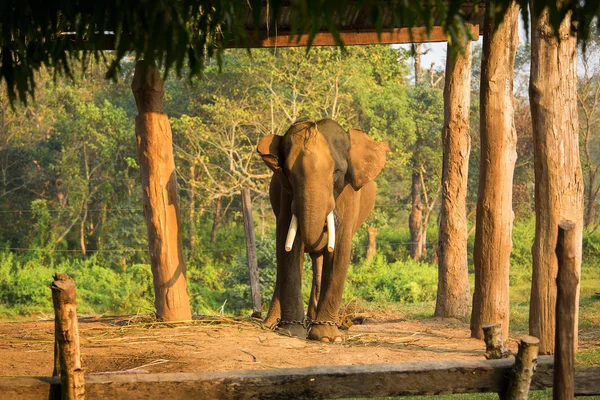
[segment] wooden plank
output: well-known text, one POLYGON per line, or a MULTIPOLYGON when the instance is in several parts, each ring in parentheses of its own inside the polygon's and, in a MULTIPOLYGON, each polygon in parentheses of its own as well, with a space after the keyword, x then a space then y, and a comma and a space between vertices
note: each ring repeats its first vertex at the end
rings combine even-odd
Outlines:
MULTIPOLYGON (((403 395, 425 395, 459 393, 498 392, 507 386, 507 378, 515 360, 509 359, 482 361, 452 361, 342 366, 322 366, 302 368, 249 371, 191 373, 86 375, 86 393, 89 398, 127 399, 131 400, 153 398, 171 399, 194 398, 245 399, 259 398, 280 399, 304 399, 362 397, 381 397, 403 395)), ((59 379, 46 377, 0 377, 0 391, 3 399, 48 399, 51 386, 59 385, 59 379)), ((600 367, 575 369, 575 394, 600 394, 600 367)), ((543 356, 538 358, 537 370, 531 385, 532 390, 544 389, 553 386, 553 356, 543 356)))
MULTIPOLYGON (((374 31, 363 31, 359 30, 349 31, 341 31, 340 36, 345 46, 358 45, 385 44, 419 43, 432 42, 447 42, 447 37, 440 26, 435 26, 428 36, 425 28, 398 28, 381 32, 380 36, 374 31)), ((249 43, 249 47, 253 48, 274 47, 299 47, 307 45, 309 36, 305 35, 290 37, 288 32, 283 32, 276 36, 270 36, 263 32, 259 32, 259 39, 253 43, 249 43)), ((336 46, 335 41, 332 35, 327 32, 316 33, 311 46, 336 46)), ((467 24, 473 33, 476 40, 479 38, 479 26, 467 24)), ((227 47, 233 48, 238 47, 245 47, 245 44, 232 42, 227 47)))

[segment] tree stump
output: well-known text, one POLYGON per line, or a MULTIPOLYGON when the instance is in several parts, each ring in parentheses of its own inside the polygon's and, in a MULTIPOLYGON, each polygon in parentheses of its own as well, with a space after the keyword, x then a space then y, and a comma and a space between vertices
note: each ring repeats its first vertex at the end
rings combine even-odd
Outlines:
POLYGON ((495 323, 493 324, 484 325, 482 328, 484 335, 484 339, 486 346, 486 351, 485 355, 486 359, 496 359, 507 358, 509 355, 509 351, 504 345, 502 333, 502 323, 495 323))
POLYGON ((81 363, 77 313, 76 312, 76 287, 72 278, 65 274, 56 273, 54 281, 51 287, 55 314, 55 339, 57 343, 56 349, 58 353, 60 368, 62 400, 83 400, 85 396, 85 390, 84 373, 81 363))
POLYGON ((539 344, 539 339, 531 336, 524 336, 521 340, 516 358, 515 363, 511 371, 509 385, 506 394, 499 396, 507 400, 527 400, 531 381, 536 369, 539 344))

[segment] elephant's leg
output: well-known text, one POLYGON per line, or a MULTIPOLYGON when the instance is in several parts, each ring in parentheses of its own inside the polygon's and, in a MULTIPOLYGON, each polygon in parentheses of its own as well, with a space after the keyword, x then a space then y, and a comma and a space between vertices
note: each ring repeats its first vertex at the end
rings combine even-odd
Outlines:
POLYGON ((310 255, 312 260, 313 278, 311 291, 308 308, 307 317, 310 321, 316 319, 317 305, 320 294, 321 280, 323 264, 323 253, 311 253, 310 255))
POLYGON ((276 279, 274 292, 272 297, 267 315, 263 322, 265 326, 272 329, 277 325, 277 321, 280 317, 281 313, 280 297, 279 278, 279 272, 278 270, 276 279))
POLYGON ((276 260, 277 266, 275 286, 269 309, 266 317, 264 321, 264 325, 270 328, 274 328, 277 324, 277 320, 281 318, 281 281, 282 277, 285 273, 284 265, 285 249, 284 251, 285 235, 283 226, 287 223, 289 224, 289 219, 291 219, 291 215, 281 215, 277 218, 276 233, 276 260))
POLYGON ((274 176, 271 182, 270 191, 270 198, 273 209, 276 216, 276 262, 277 266, 275 286, 273 294, 267 315, 263 323, 269 328, 275 328, 277 324, 277 320, 281 318, 281 307, 280 298, 281 294, 280 285, 281 277, 284 273, 283 268, 284 247, 285 241, 286 229, 285 225, 288 224, 291 218, 291 212, 290 208, 291 199, 289 195, 285 193, 280 184, 278 179, 274 176))
POLYGON ((291 251, 285 253, 283 257, 282 273, 280 277, 280 292, 281 320, 278 328, 291 334, 302 338, 306 338, 306 330, 303 324, 304 318, 304 305, 301 293, 304 251, 304 246, 301 242, 300 235, 297 235, 291 251))
POLYGON ((320 295, 317 307, 316 324, 312 325, 308 335, 309 339, 318 340, 326 342, 338 341, 342 341, 342 335, 337 326, 335 325, 338 321, 338 313, 342 297, 345 279, 350 259, 352 241, 350 228, 342 226, 336 237, 336 248, 334 253, 324 253, 323 270, 320 295))

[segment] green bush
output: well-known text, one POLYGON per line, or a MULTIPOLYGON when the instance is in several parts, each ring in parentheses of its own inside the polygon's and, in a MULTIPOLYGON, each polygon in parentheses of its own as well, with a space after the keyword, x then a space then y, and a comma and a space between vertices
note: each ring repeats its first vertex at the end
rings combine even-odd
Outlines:
POLYGON ((0 302, 3 306, 1 312, 9 315, 39 312, 51 312, 52 304, 50 286, 55 272, 67 273, 75 280, 77 287, 78 309, 81 314, 100 314, 105 313, 116 314, 150 312, 154 309, 152 279, 150 266, 145 264, 133 264, 124 272, 117 272, 112 268, 100 264, 94 255, 86 259, 65 260, 57 264, 52 257, 40 258, 36 255, 20 255, 6 251, 0 251, 0 302))
POLYGON ((383 302, 414 303, 434 300, 437 289, 437 266, 428 263, 418 262, 411 260, 388 263, 382 255, 377 255, 371 262, 365 261, 358 265, 350 267, 344 296, 348 299, 356 297, 369 302, 383 302))

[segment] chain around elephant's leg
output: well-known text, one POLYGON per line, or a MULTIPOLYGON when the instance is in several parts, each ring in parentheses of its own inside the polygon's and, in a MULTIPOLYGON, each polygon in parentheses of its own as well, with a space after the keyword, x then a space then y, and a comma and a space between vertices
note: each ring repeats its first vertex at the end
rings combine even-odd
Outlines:
POLYGON ((277 320, 277 331, 288 335, 297 337, 303 339, 307 338, 306 324, 304 320, 301 321, 297 320, 277 320))
POLYGON ((342 342, 343 338, 341 333, 338 328, 338 323, 334 321, 310 321, 308 331, 308 338, 314 340, 318 340, 325 343, 330 342, 342 342))

